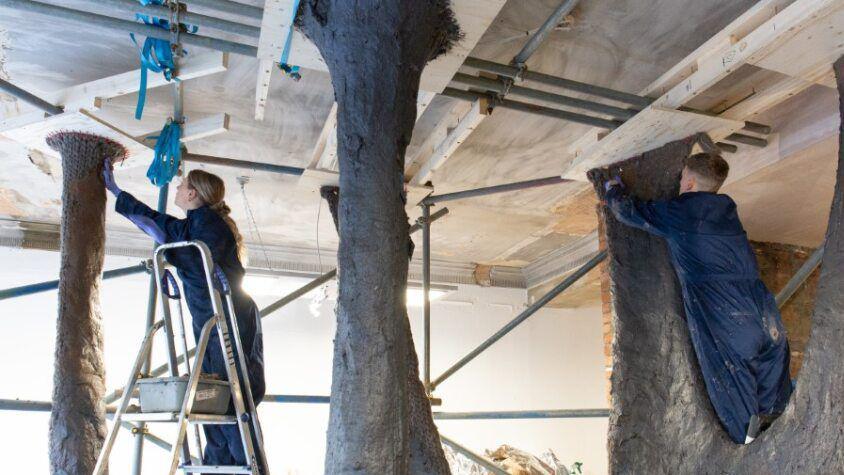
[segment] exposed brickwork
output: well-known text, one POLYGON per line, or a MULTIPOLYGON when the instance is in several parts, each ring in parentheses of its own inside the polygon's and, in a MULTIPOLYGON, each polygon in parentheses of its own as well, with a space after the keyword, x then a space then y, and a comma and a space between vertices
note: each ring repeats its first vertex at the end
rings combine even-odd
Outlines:
MULTIPOLYGON (((599 264, 598 269, 600 275, 602 320, 603 340, 605 360, 604 370, 606 379, 606 392, 608 405, 612 404, 611 395, 611 379, 613 363, 612 352, 613 337, 614 335, 612 317, 613 319, 610 278, 608 270, 608 260, 605 260, 599 264)), ((598 219, 599 250, 602 251, 606 250, 606 240, 603 219, 598 219)), ((603 211, 603 206, 599 204, 596 207, 598 217, 603 211)))
MULTIPOLYGON (((802 365, 804 351, 809 339, 811 327, 811 317, 819 274, 819 270, 815 270, 805 283, 784 306, 781 310, 784 323, 787 330, 791 353, 791 374, 794 378, 802 365)), ((751 242, 760 270, 761 277, 766 286, 774 293, 779 292, 814 251, 814 249, 777 243, 751 242)))

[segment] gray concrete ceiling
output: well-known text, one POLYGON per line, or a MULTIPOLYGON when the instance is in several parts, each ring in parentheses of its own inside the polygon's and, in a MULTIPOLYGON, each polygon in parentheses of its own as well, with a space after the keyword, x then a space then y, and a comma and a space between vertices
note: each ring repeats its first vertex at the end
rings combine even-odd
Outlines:
MULTIPOLYGON (((554 31, 528 64, 533 70, 636 93, 756 2, 752 0, 581 0, 572 26, 554 31)), ((252 120, 257 60, 231 54, 228 71, 186 82, 185 109, 189 119, 225 112, 231 116, 229 132, 190 143, 190 152, 302 167, 306 166, 333 100, 330 78, 324 73, 306 70, 298 83, 274 75, 264 122, 252 120)), ((572 212, 570 197, 584 186, 573 184, 449 203, 450 214, 434 226, 432 245, 435 258, 465 262, 504 262, 521 266, 590 231, 582 215, 593 212, 590 204, 582 200, 575 204, 577 226, 563 225, 572 212), (534 242, 528 238, 542 235, 555 223, 561 223, 550 236, 534 242)), ((0 8, 0 73, 15 83, 35 92, 52 90, 138 68, 136 51, 128 36, 94 28, 83 28, 0 8)), ((432 178, 437 193, 560 174, 568 162, 567 147, 587 130, 585 126, 500 109, 484 122, 432 178)), ((248 240, 255 241, 236 180, 241 175, 252 177, 246 189, 264 243, 283 246, 334 248, 338 242, 325 207, 317 224, 320 202, 314 191, 297 185, 297 178, 208 167, 223 176, 229 189, 229 203, 248 240)), ((5 165, 0 176, 0 215, 26 220, 58 221, 60 181, 54 176, 60 168, 54 163, 37 167, 24 148, 6 140, 0 142, 0 158, 5 165)), ((510 0, 473 52, 473 56, 507 63, 558 4, 558 0, 510 0)), ((134 121, 132 114, 137 96, 133 94, 107 101, 100 115, 129 132, 138 133, 161 126, 171 110, 168 88, 150 91, 143 122, 134 121)), ((157 192, 145 179, 143 166, 117 171, 120 184, 151 204, 157 192)), ((438 97, 420 121, 410 149, 418 145, 440 116, 452 105, 453 99, 438 97)), ((130 224, 110 214, 109 227, 128 228, 130 224)), ((90 7, 90 2, 76 0, 62 3, 90 7)), ((4 98, 4 107, 18 107, 4 98)))

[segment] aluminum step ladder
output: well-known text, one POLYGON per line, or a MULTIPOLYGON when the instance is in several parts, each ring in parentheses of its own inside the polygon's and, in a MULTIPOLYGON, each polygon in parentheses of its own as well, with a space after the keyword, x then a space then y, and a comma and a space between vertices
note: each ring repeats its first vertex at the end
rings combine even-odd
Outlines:
POLYGON ((113 423, 96 463, 94 475, 102 475, 107 471, 109 457, 122 422, 153 422, 178 424, 177 436, 170 453, 170 466, 167 473, 173 475, 179 469, 186 473, 230 473, 260 475, 269 475, 263 444, 262 432, 251 390, 247 368, 240 338, 231 290, 223 273, 214 266, 209 248, 201 241, 187 241, 161 245, 154 251, 153 264, 158 298, 161 302, 162 319, 157 321, 147 330, 113 419, 113 423), (179 376, 179 370, 168 298, 164 252, 169 249, 195 247, 201 256, 214 315, 204 324, 196 346, 196 353, 190 366, 184 332, 184 322, 181 318, 182 348, 189 375, 187 388, 179 412, 147 413, 129 410, 129 405, 136 392, 141 369, 151 351, 153 338, 159 329, 164 328, 167 345, 169 371, 171 376, 179 376), (235 415, 196 414, 192 411, 200 378, 202 363, 212 331, 216 328, 226 361, 226 371, 235 415), (213 466, 193 463, 188 442, 188 426, 214 425, 229 424, 238 426, 248 465, 238 466, 213 466), (222 293, 225 297, 226 309, 231 317, 231 330, 223 306, 222 293), (242 369, 243 383, 239 379, 236 364, 242 369), (236 362, 232 346, 232 340, 236 346, 238 357, 236 362))

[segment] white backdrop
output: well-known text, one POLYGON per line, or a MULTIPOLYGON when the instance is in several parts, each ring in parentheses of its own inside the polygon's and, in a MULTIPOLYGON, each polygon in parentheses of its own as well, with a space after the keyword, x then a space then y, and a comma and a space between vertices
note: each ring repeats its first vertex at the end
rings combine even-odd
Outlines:
MULTIPOLYGON (((606 407, 600 307, 573 311, 544 309, 443 383, 436 393, 444 403, 437 411, 557 409, 606 407)), ((329 395, 335 301, 330 297, 317 303, 310 294, 264 320, 268 394, 329 395)), ((0 398, 50 400, 57 295, 55 291, 0 302, 0 360, 3 370, 0 398)), ((573 419, 561 420, 439 421, 441 432, 479 452, 507 444, 538 454, 551 448, 565 464, 581 460, 585 474, 603 474, 607 469, 605 444, 607 424, 605 419, 573 419)), ((464 286, 432 303, 432 374, 433 378, 515 316, 525 306, 525 291, 464 286)), ((328 406, 266 403, 260 409, 271 467, 276 474, 322 474, 328 406)), ((141 339, 145 319, 148 278, 143 274, 104 282, 101 296, 105 330, 108 391, 124 383, 141 339)), ((48 414, 0 411, 0 447, 5 455, 0 462, 0 473, 48 473, 47 448, 48 414)), ((57 278, 59 253, 0 248, 0 289, 57 278)), ((128 473, 131 456, 131 434, 122 431, 111 462, 112 474, 128 473)), ((144 474, 161 474, 166 458, 162 449, 146 444, 144 474)), ((262 292, 294 288, 306 281, 286 278, 275 283, 259 282, 252 286, 262 292)), ((409 312, 420 358, 422 325, 421 307, 410 307, 409 312)), ((139 260, 107 257, 105 269, 132 265, 139 260)), ((151 431, 167 440, 173 440, 168 425, 153 425, 151 431)), ((260 306, 270 303, 276 295, 254 295, 260 306)), ((161 345, 156 348, 154 366, 163 362, 161 345)))

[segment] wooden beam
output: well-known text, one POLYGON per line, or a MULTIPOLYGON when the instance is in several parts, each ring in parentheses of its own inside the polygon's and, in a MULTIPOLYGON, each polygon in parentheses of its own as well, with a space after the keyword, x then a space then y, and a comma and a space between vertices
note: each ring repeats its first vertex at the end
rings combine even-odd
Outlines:
POLYGON ((449 132, 457 126, 459 120, 468 112, 471 107, 471 103, 464 101, 457 101, 455 105, 449 110, 446 113, 432 129, 424 141, 421 143, 412 156, 407 157, 405 165, 405 172, 406 178, 411 179, 434 152, 439 144, 446 138, 449 132))
MULTIPOLYGON (((753 64, 760 66, 784 63, 781 51, 789 51, 812 44, 822 49, 820 53, 807 54, 810 58, 791 69, 791 73, 805 76, 768 84, 752 96, 732 106, 721 114, 722 119, 745 120, 755 113, 773 106, 811 85, 810 79, 826 80, 821 73, 823 64, 842 46, 830 40, 811 40, 812 34, 841 36, 835 32, 841 29, 823 20, 829 17, 836 22, 844 5, 840 0, 796 0, 785 6, 779 1, 764 1, 752 8, 648 87, 645 93, 667 90, 651 107, 665 111, 679 108, 745 64, 753 64)), ((598 136, 598 129, 594 129, 573 144, 569 150, 575 158, 564 176, 574 179, 586 180, 584 172, 598 163, 605 165, 611 163, 604 154, 598 153, 592 162, 586 155, 600 149, 599 144, 605 140, 613 140, 618 143, 640 137, 636 132, 625 139, 623 135, 636 123, 644 124, 653 119, 640 113, 604 137, 598 136)), ((708 130, 694 127, 703 125, 689 120, 684 126, 686 135, 708 130)), ((626 145, 631 150, 639 149, 631 142, 626 145)), ((660 139, 649 143, 655 147, 660 145, 660 139)), ((675 130, 682 122, 671 125, 675 130)), ((612 160, 625 158, 618 156, 612 160)))
POLYGON ((716 34, 641 91, 639 95, 657 98, 664 94, 679 83, 693 74, 699 69, 698 63, 742 39, 749 33, 774 16, 795 0, 761 0, 716 34))
POLYGON ((789 76, 806 80, 813 83, 823 83, 825 78, 832 73, 832 64, 844 54, 844 5, 839 1, 837 9, 828 13, 816 13, 817 20, 807 26, 798 32, 786 42, 759 60, 751 61, 756 66, 782 73, 789 76))
MULTIPOLYGON (((185 143, 220 134, 229 130, 229 118, 228 114, 220 113, 193 120, 186 121, 182 134, 182 142, 185 143)), ((159 134, 160 129, 156 129, 141 134, 135 139, 150 146, 154 146, 156 141, 155 137, 159 134)))
POLYGON ((454 153, 458 148, 480 124, 488 115, 488 110, 484 100, 479 100, 472 103, 470 109, 459 119, 457 124, 436 147, 431 155, 421 165, 418 171, 409 182, 412 185, 418 186, 423 185, 431 179, 433 172, 442 166, 454 153))
POLYGON ((804 29, 826 16, 844 7, 839 0, 797 0, 752 31, 739 41, 703 58, 698 61, 697 70, 687 78, 674 86, 666 93, 655 101, 655 105, 666 108, 677 109, 743 65, 761 63, 804 29))
MULTIPOLYGON (((337 144, 336 130, 337 120, 337 105, 335 102, 330 110, 314 149, 312 155, 308 168, 312 169, 316 169, 337 171, 337 152, 336 148, 337 144)), ((417 120, 421 117, 433 100, 436 94, 419 90, 417 101, 417 120)))
POLYGON ((124 131, 100 119, 90 112, 83 110, 66 112, 59 115, 51 116, 43 120, 14 129, 4 131, 2 135, 23 145, 49 156, 58 157, 58 153, 46 144, 46 137, 55 132, 70 130, 90 133, 106 137, 116 141, 126 147, 129 153, 128 164, 144 163, 148 164, 152 157, 152 149, 140 142, 124 131))
POLYGON ((575 157, 562 177, 577 180, 586 180, 586 172, 592 168, 604 166, 661 146, 672 141, 681 139, 697 132, 708 132, 716 142, 744 126, 744 122, 706 115, 657 107, 651 105, 600 140, 583 150, 581 154, 575 157))
POLYGON ((255 120, 262 121, 264 120, 266 104, 268 97, 272 73, 276 63, 270 59, 260 59, 259 63, 256 88, 256 103, 254 116, 255 120))
MULTIPOLYGON (((95 98, 108 99, 138 92, 139 88, 141 70, 132 71, 74 86, 41 96, 50 103, 66 106, 66 111, 68 106, 81 103, 86 105, 95 98)), ((228 57, 227 53, 214 52, 195 55, 187 55, 180 63, 178 78, 183 81, 216 73, 226 71, 228 66, 228 57)), ((149 74, 146 88, 151 89, 171 83, 165 79, 162 74, 149 74)))
POLYGON ((421 90, 439 93, 446 87, 454 75, 487 30, 503 7, 507 3, 506 0, 452 0, 451 5, 457 21, 464 35, 463 39, 453 46, 449 53, 441 56, 428 63, 422 75, 420 83, 421 90))
MULTIPOLYGON (((446 54, 441 56, 428 64, 423 72, 420 84, 421 90, 438 93, 443 90, 471 51, 476 45, 505 4, 507 0, 453 0, 451 7, 465 37, 446 54)), ((280 58, 292 19, 292 8, 293 0, 265 0, 257 55, 260 60, 272 60, 277 62, 280 58)), ((327 67, 315 45, 294 29, 291 40, 290 57, 291 62, 303 68, 323 71, 327 71, 327 67)))
MULTIPOLYGON (((41 98, 53 104, 63 106, 66 112, 84 109, 90 111, 99 109, 105 100, 124 95, 138 92, 141 70, 137 69, 132 71, 92 81, 52 92, 39 94, 41 98)), ((213 52, 186 56, 179 70, 179 79, 183 81, 216 73, 226 71, 228 66, 228 54, 219 52, 213 52)), ((7 115, 0 124, 0 131, 35 123, 44 119, 44 113, 32 113, 30 107, 15 115, 7 115)), ((150 89, 170 84, 161 74, 149 74, 146 88, 150 89)))

